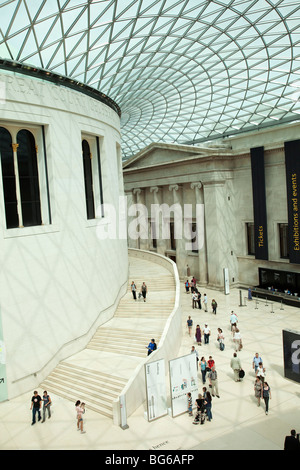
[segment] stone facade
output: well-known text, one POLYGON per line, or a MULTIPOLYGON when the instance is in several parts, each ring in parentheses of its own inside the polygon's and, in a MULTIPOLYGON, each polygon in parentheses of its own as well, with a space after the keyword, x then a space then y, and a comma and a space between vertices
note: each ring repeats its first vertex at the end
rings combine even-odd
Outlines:
MULTIPOLYGON (((288 259, 282 258, 280 253, 279 224, 287 224, 287 205, 284 142, 298 139, 300 134, 300 124, 293 124, 273 127, 256 132, 247 133, 199 146, 193 146, 159 143, 153 143, 123 164, 124 187, 129 209, 134 204, 144 204, 147 209, 149 237, 134 239, 129 234, 128 241, 130 247, 154 250, 176 260, 181 279, 195 275, 201 285, 224 289, 224 268, 228 268, 230 285, 259 285, 258 268, 263 267, 294 272, 299 271, 299 267, 290 263, 288 259), (151 204, 165 204, 169 206, 178 202, 184 210, 185 205, 193 205, 192 222, 196 222, 196 205, 204 205, 204 223, 203 239, 198 250, 186 249, 186 239, 182 238, 175 241, 158 236, 156 243, 151 239, 151 204), (264 147, 264 156, 269 252, 268 260, 258 260, 248 249, 247 225, 254 222, 250 149, 260 146, 264 147)), ((136 216, 132 209, 128 218, 128 227, 136 216)), ((169 223, 173 221, 171 213, 169 223)))

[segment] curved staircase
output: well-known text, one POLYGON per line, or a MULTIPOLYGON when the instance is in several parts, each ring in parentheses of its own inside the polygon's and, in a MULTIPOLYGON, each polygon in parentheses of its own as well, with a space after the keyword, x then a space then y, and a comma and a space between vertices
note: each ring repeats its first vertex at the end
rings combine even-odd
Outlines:
POLYGON ((175 297, 175 280, 169 271, 153 262, 148 261, 129 256, 129 275, 127 292, 120 302, 113 318, 108 322, 99 327, 87 345, 86 349, 61 362, 42 383, 40 387, 55 395, 60 396, 75 403, 79 399, 86 403, 86 408, 97 412, 109 418, 113 418, 112 403, 119 396, 138 364, 147 357, 147 346, 151 338, 155 338, 157 344, 158 344, 167 319, 173 310, 175 297), (134 301, 129 287, 134 280, 138 289, 145 280, 148 290, 146 302, 139 300, 134 301))

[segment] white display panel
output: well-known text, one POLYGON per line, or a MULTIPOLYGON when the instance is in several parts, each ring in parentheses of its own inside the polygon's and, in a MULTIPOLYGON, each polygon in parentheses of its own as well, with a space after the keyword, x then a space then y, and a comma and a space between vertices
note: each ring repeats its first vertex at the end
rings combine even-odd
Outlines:
POLYGON ((147 411, 148 421, 151 421, 167 414, 166 385, 165 380, 165 364, 164 359, 145 364, 146 391, 147 403, 147 411))
POLYGON ((229 294, 229 273, 228 268, 224 268, 223 270, 224 278, 224 291, 225 295, 229 294))
POLYGON ((173 418, 174 417, 187 411, 187 393, 191 391, 193 406, 198 396, 198 388, 197 365, 196 357, 195 353, 191 353, 191 354, 177 358, 173 360, 169 361, 170 383, 172 413, 173 418))

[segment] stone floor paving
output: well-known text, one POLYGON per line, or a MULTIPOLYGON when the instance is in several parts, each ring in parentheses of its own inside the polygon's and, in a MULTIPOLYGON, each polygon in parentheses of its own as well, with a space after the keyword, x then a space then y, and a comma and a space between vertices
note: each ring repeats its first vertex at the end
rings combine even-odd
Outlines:
MULTIPOLYGON (((286 328, 300 331, 300 310, 293 307, 274 304, 273 309, 263 301, 247 301, 245 306, 240 307, 239 289, 232 289, 227 296, 222 292, 206 289, 209 301, 214 297, 218 304, 217 315, 192 308, 190 294, 186 294, 182 283, 182 323, 183 331, 182 340, 178 356, 189 354, 192 345, 195 345, 200 357, 212 355, 215 361, 218 377, 220 398, 214 398, 212 406, 213 421, 195 427, 187 413, 173 418, 170 414, 149 423, 145 417, 145 406, 140 406, 128 420, 128 429, 124 430, 114 425, 111 420, 91 411, 85 414, 85 435, 76 431, 74 404, 52 394, 53 406, 51 420, 31 426, 30 393, 18 397, 0 404, 0 450, 79 450, 134 451, 159 449, 161 453, 176 450, 279 450, 283 448, 284 438, 293 427, 300 432, 300 385, 284 377, 283 362, 282 330, 286 328), (265 414, 263 403, 259 408, 254 397, 252 360, 256 351, 263 359, 272 393, 269 414, 265 414), (238 383, 234 382, 230 362, 234 351, 229 322, 231 309, 237 313, 243 342, 243 350, 239 353, 245 373, 244 381, 238 383), (189 336, 186 326, 188 314, 192 317, 194 325, 208 323, 211 333, 209 344, 200 346, 195 344, 193 336, 189 336), (218 326, 222 328, 225 335, 225 350, 220 352, 216 339, 218 326)), ((198 389, 203 389, 199 371, 198 389)), ((205 289, 200 288, 202 295, 205 289)))

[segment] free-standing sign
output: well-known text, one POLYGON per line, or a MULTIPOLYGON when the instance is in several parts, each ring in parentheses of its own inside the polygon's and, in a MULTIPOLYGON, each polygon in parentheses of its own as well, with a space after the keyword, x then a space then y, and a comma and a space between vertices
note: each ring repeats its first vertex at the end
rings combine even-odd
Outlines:
POLYGON ((300 218, 299 209, 299 205, 300 201, 299 197, 300 185, 300 140, 285 142, 285 154, 286 176, 288 219, 289 247, 289 258, 291 263, 300 264, 300 257, 299 216, 300 218))
POLYGON ((284 374, 286 378, 293 380, 300 383, 300 332, 292 330, 286 329, 282 331, 283 337, 283 345, 284 367, 284 374))
POLYGON ((197 368, 196 353, 191 353, 191 354, 174 359, 169 361, 170 383, 171 400, 172 410, 172 416, 174 417, 187 411, 187 393, 191 391, 193 406, 198 396, 198 389, 197 368))
POLYGON ((165 365, 164 358, 160 360, 145 364, 146 393, 147 401, 147 411, 148 421, 151 421, 167 414, 166 385, 165 380, 165 365))

